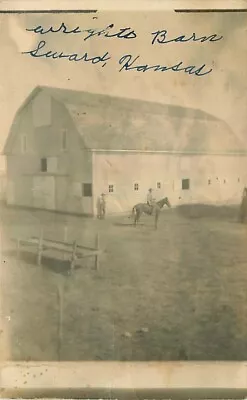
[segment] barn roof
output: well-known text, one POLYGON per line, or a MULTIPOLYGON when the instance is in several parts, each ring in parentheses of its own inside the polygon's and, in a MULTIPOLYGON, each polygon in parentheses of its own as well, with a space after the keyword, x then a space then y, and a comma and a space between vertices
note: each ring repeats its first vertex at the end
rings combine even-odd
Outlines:
POLYGON ((243 153, 243 145, 227 124, 222 120, 202 110, 168 104, 163 104, 146 101, 116 97, 105 95, 43 86, 36 88, 28 98, 28 103, 40 91, 44 91, 52 97, 66 106, 74 122, 81 137, 83 146, 89 149, 102 150, 126 150, 182 152, 224 153, 243 153))

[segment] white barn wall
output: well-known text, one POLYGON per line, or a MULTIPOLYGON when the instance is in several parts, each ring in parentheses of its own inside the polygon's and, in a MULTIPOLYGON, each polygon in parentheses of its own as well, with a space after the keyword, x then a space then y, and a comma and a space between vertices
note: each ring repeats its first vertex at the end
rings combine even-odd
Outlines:
POLYGON ((93 170, 94 208, 96 213, 96 200, 98 195, 104 191, 107 195, 107 209, 108 213, 117 213, 129 211, 134 204, 145 201, 147 192, 151 186, 154 190, 154 195, 157 200, 168 195, 172 205, 187 203, 238 204, 242 195, 243 186, 247 184, 247 157, 216 155, 177 155, 162 153, 120 152, 115 152, 95 152, 93 160, 93 170), (190 179, 190 190, 182 190, 182 185, 181 181, 186 178, 190 179), (108 187, 109 184, 114 185, 114 193, 108 193, 108 187), (139 183, 139 191, 134 191, 134 183, 139 183), (161 189, 156 188, 157 182, 161 182, 161 189))

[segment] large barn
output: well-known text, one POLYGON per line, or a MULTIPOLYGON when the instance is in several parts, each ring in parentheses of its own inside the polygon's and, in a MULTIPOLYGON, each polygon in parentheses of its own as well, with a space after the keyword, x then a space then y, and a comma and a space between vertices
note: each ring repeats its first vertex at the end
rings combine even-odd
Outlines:
POLYGON ((173 206, 183 203, 216 203, 232 204, 239 202, 243 187, 247 182, 247 154, 231 129, 225 122, 201 110, 150 102, 47 87, 36 87, 17 112, 4 148, 7 164, 7 204, 83 214, 95 215, 97 199, 102 192, 106 193, 107 209, 108 214, 129 211, 135 203, 145 201, 148 189, 153 188, 156 200, 168 195, 173 206))

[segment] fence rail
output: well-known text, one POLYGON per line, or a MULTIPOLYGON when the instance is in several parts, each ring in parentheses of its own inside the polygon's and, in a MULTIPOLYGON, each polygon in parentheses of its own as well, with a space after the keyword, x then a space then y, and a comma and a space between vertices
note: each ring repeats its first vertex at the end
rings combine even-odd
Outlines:
POLYGON ((72 272, 74 269, 76 264, 78 264, 83 258, 94 257, 95 261, 95 269, 98 270, 99 268, 99 259, 101 252, 99 245, 99 234, 96 235, 95 243, 95 247, 84 246, 76 241, 71 242, 67 241, 60 241, 44 238, 43 234, 43 230, 41 228, 39 237, 37 236, 33 236, 29 238, 13 238, 12 240, 17 243, 17 255, 19 258, 21 250, 25 249, 37 255, 37 264, 40 265, 42 264, 42 257, 47 255, 56 258, 63 260, 67 258, 70 262, 70 271, 72 272))

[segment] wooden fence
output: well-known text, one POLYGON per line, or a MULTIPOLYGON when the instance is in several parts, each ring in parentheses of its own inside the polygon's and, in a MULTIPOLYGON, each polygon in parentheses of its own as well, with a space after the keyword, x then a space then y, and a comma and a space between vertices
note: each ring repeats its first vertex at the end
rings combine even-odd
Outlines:
POLYGON ((58 259, 65 260, 67 259, 70 263, 70 272, 73 272, 76 264, 77 264, 84 258, 94 257, 95 261, 95 269, 98 270, 99 268, 99 260, 101 252, 99 246, 99 234, 96 235, 95 243, 94 247, 83 246, 76 241, 71 242, 67 241, 60 241, 44 238, 43 234, 43 230, 41 228, 39 237, 33 236, 29 238, 12 238, 17 244, 17 256, 20 257, 20 251, 23 250, 37 254, 37 264, 40 265, 42 264, 42 257, 45 256, 58 259))

